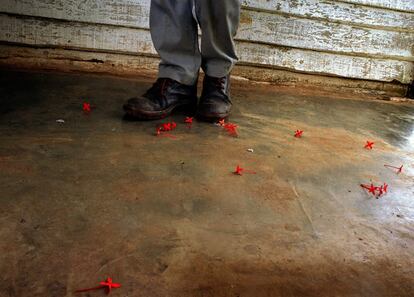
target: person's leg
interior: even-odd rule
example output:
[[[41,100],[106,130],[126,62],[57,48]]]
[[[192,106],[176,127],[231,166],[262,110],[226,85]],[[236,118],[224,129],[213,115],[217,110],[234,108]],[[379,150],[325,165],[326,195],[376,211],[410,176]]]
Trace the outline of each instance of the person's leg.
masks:
[[[150,27],[151,35],[154,46],[161,58],[159,69],[159,78],[171,78],[183,84],[190,85],[194,84],[198,78],[198,74],[201,63],[201,56],[199,51],[197,31],[197,24],[192,14],[193,0],[151,0],[150,15]]]
[[[203,90],[198,108],[198,114],[199,118],[210,121],[225,118],[230,114],[232,104],[229,91],[230,81],[230,72],[237,60],[237,56],[235,50],[234,37],[238,29],[240,14],[240,0],[195,0],[196,12],[197,18],[202,31],[201,44],[202,67],[206,75],[203,84]]]
[[[237,60],[237,56],[235,51],[234,38],[238,28],[240,16],[240,0],[227,0],[223,1],[209,0],[195,0],[195,8],[198,21],[202,31],[201,44],[202,66],[203,70],[208,76],[215,77],[223,77],[228,75]]]
[[[172,113],[175,108],[180,107],[186,107],[193,111],[197,103],[197,81],[201,60],[198,44],[197,25],[192,12],[193,4],[193,0],[152,0],[150,12],[150,30],[154,46],[161,57],[157,82],[144,94],[130,99],[125,103],[123,107],[127,115],[135,118],[144,119],[158,119],[163,118]]]

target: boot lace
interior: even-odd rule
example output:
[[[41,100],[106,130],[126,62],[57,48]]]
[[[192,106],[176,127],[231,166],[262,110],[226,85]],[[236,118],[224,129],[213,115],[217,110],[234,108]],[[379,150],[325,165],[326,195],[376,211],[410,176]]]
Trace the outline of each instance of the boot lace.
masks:
[[[225,87],[226,77],[223,77],[219,78],[213,78],[213,83],[217,88],[221,89],[225,89]]]

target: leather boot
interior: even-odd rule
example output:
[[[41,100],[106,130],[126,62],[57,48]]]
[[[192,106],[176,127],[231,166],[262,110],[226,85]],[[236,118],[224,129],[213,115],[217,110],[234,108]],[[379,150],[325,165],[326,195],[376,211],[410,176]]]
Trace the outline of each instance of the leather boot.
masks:
[[[124,105],[123,108],[127,115],[131,117],[143,120],[154,120],[163,118],[171,114],[174,109],[178,107],[185,107],[192,111],[196,110],[197,100],[197,85],[190,86],[179,83],[179,82],[169,78],[158,78],[156,82],[153,85],[144,95],[129,99]]]
[[[223,77],[219,78],[211,77],[206,75],[204,78],[202,95],[200,101],[197,112],[198,117],[205,120],[209,121],[213,121],[225,118],[229,116],[231,110],[232,104],[230,97],[229,91],[230,83],[230,75]]]

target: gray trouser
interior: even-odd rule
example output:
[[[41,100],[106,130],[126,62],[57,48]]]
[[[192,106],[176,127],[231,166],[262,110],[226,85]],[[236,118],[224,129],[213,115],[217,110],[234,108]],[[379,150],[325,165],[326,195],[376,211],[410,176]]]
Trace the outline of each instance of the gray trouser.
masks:
[[[200,66],[207,75],[214,77],[222,77],[228,75],[237,59],[233,39],[238,29],[240,9],[240,0],[151,0],[150,19],[150,25],[151,35],[154,46],[161,58],[158,77],[167,77],[188,85],[194,84],[197,78]],[[197,21],[200,26],[202,34],[201,39],[201,53],[199,48],[197,30]],[[195,13],[196,21],[193,15],[193,8]]]

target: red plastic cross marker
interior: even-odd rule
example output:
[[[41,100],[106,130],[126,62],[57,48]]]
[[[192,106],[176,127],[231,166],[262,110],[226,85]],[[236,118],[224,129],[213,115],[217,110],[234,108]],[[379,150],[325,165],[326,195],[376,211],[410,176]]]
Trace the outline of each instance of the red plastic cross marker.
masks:
[[[166,132],[174,130],[177,126],[178,125],[174,122],[167,122],[169,123],[164,123],[158,126],[157,125],[156,132],[156,136],[164,136],[172,138],[175,138],[175,136],[163,132]]]
[[[386,193],[388,189],[388,186],[385,182],[382,187],[383,187],[383,191]]]
[[[237,166],[234,172],[233,173],[237,175],[242,175],[242,173],[244,169],[242,168],[238,165]]]
[[[361,184],[361,187],[367,189],[369,193],[372,193],[375,197],[376,193],[377,187],[376,187],[371,183],[368,187],[368,185]]]
[[[184,123],[186,123],[188,128],[191,129],[193,121],[193,117],[186,117],[184,121]]]
[[[296,130],[294,136],[295,137],[299,138],[302,137],[303,131],[304,130]]]
[[[390,168],[396,169],[397,171],[396,173],[398,174],[402,172],[403,166],[402,164],[400,167],[398,167],[394,166],[385,164],[384,166]]]
[[[365,146],[364,147],[364,148],[372,150],[373,148],[374,142],[368,141],[367,141]]]
[[[94,290],[98,290],[104,288],[106,289],[106,294],[109,294],[113,288],[120,288],[121,286],[121,284],[112,282],[112,278],[108,277],[105,281],[100,282],[100,285],[96,287],[85,289],[76,290],[75,292],[77,293],[90,291]]]
[[[252,174],[256,174],[256,172],[249,170],[245,170],[247,169],[241,168],[238,164],[234,172],[232,172],[236,175],[243,175],[243,172]]]
[[[363,188],[368,190],[368,192],[373,194],[377,199],[385,193],[387,193],[388,187],[389,186],[385,183],[382,185],[378,187],[379,186],[374,186],[374,184],[372,183],[369,185],[361,184],[360,186]],[[378,194],[377,192],[378,190]]]
[[[170,123],[165,123],[163,124],[162,125],[162,131],[171,131],[172,129],[172,124]]]
[[[85,112],[89,112],[87,113],[91,112],[91,108],[90,103],[84,102],[83,105],[83,111]]]
[[[223,126],[225,130],[229,133],[229,135],[236,137],[238,136],[237,129],[238,126],[236,124],[230,123],[225,123],[227,124],[223,124],[225,125]]]
[[[387,193],[388,185],[385,183],[379,187],[377,187],[378,192],[378,196],[380,196],[384,193]]]

